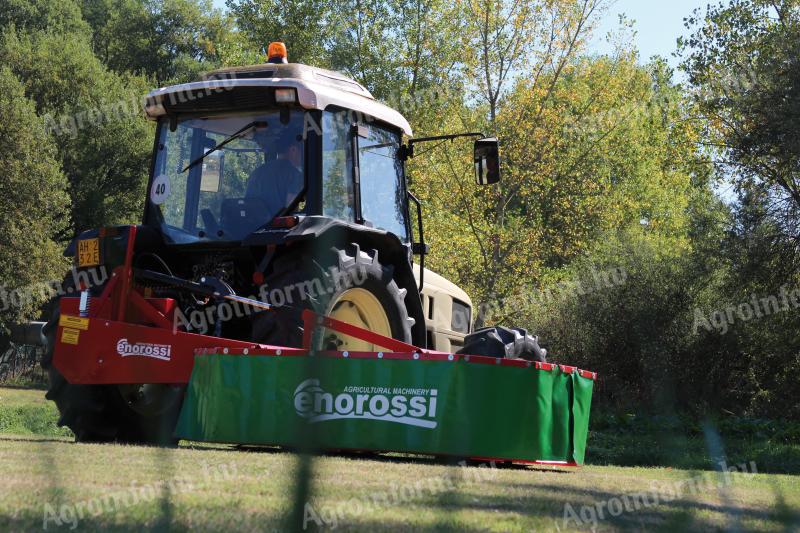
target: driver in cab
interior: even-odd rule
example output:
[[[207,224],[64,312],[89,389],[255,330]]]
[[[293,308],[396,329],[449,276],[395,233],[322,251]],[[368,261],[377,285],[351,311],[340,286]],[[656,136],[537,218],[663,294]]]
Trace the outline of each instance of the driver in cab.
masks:
[[[246,197],[262,200],[266,205],[270,216],[275,216],[294,201],[304,188],[303,161],[303,146],[302,137],[287,128],[279,134],[278,138],[271,139],[261,132],[257,133],[254,138],[268,158],[275,155],[274,159],[270,159],[255,169],[251,174],[248,181],[246,192]]]

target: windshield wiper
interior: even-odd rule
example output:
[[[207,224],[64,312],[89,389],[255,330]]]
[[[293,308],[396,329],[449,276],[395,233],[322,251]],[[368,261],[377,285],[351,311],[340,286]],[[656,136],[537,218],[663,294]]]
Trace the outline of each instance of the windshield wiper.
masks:
[[[202,161],[210,154],[220,149],[227,144],[243,135],[244,133],[253,128],[267,128],[267,122],[263,121],[253,121],[242,128],[224,140],[217,144],[211,149],[188,164],[181,172],[186,172],[186,171]]]

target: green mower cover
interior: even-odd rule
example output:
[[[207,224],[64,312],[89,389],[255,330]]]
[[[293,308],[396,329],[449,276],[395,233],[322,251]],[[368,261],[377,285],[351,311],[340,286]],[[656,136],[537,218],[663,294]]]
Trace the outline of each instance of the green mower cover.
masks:
[[[407,360],[384,358],[382,354],[371,358],[198,354],[176,431],[178,437],[195,441],[282,446],[305,449],[390,451],[525,462],[548,461],[583,464],[585,453],[593,380],[576,371],[567,373],[554,364],[551,370],[472,362],[456,355],[450,360]]]

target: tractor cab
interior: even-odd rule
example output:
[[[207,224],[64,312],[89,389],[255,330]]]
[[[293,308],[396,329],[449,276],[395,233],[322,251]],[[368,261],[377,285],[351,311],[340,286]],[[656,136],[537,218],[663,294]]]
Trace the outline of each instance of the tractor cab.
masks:
[[[159,228],[171,243],[191,243],[201,241],[240,241],[279,218],[292,215],[321,216],[391,232],[404,243],[410,243],[411,237],[402,151],[402,134],[412,134],[409,124],[399,113],[375,101],[366,89],[341,74],[299,64],[271,63],[249,67],[226,69],[209,73],[202,81],[160,89],[150,94],[146,108],[148,116],[159,121],[147,207],[147,223]]]
[[[256,272],[246,268],[244,279],[263,273],[270,283],[270,262],[280,257],[283,248],[297,239],[319,242],[324,233],[337,234],[334,244],[353,243],[364,249],[374,249],[386,267],[391,268],[399,290],[406,294],[401,303],[412,322],[411,337],[400,335],[405,340],[447,351],[456,351],[471,331],[472,305],[467,293],[424,267],[426,249],[420,204],[408,190],[404,162],[413,155],[414,142],[437,139],[411,139],[411,126],[400,113],[375,100],[367,89],[340,73],[286,61],[286,48],[273,43],[268,64],[214,70],[195,82],[159,89],[149,94],[145,110],[149,118],[158,122],[144,223],[157,231],[172,250],[184,247],[205,249],[241,244],[255,251]],[[496,140],[480,138],[475,145],[477,181],[492,183],[498,166]],[[375,302],[353,303],[354,312],[340,314],[338,318],[352,318],[375,306]],[[279,248],[266,259],[257,256],[262,244]],[[238,286],[233,289],[252,293],[253,287]],[[416,221],[412,225],[411,206],[416,208]],[[359,320],[358,326],[371,326],[367,320]],[[411,266],[416,254],[419,264]],[[382,330],[391,336],[391,327]]]

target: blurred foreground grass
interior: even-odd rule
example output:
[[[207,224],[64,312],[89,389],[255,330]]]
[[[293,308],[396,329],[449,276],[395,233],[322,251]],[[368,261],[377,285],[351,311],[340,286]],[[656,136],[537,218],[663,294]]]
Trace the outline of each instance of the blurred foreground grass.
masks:
[[[298,459],[295,455],[267,448],[185,444],[176,449],[104,445],[73,444],[65,430],[55,427],[57,415],[51,403],[44,400],[42,391],[0,388],[0,531],[61,530],[135,531],[146,529],[189,531],[293,530],[328,528],[365,531],[426,530],[494,531],[649,530],[676,531],[722,529],[757,531],[794,531],[800,528],[800,478],[789,475],[738,473],[728,475],[688,468],[653,468],[592,465],[568,472],[529,468],[452,467],[430,459],[395,456],[327,456],[315,460],[312,497],[303,506],[304,522],[289,522]],[[615,431],[615,423],[604,424],[601,416],[589,440],[589,461],[682,461],[674,451],[687,444],[685,463],[697,462],[702,470],[707,454],[696,436],[646,439],[658,432]],[[740,461],[750,472],[752,458]],[[739,464],[732,455],[729,465]]]

